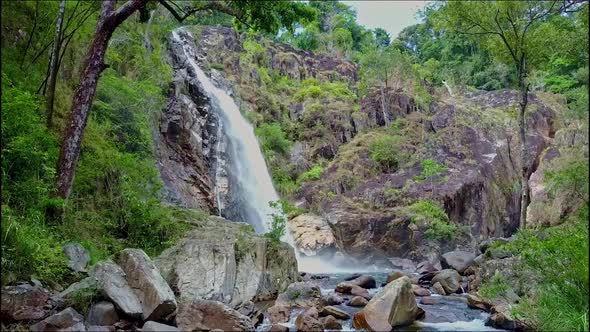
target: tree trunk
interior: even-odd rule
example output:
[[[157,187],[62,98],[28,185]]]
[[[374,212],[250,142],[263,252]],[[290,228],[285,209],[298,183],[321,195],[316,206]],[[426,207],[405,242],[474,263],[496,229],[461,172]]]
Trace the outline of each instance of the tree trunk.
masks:
[[[69,196],[75,173],[76,166],[78,161],[85,128],[100,74],[107,67],[104,62],[105,55],[110,38],[117,27],[134,12],[146,4],[147,0],[129,0],[114,13],[115,0],[105,0],[102,4],[101,14],[98,21],[94,37],[86,56],[79,84],[74,94],[68,127],[65,131],[57,167],[56,195],[64,199]]]
[[[384,123],[384,126],[387,126],[389,121],[387,114],[385,96],[384,89],[383,85],[380,86],[381,98],[381,105]]]
[[[520,216],[520,228],[524,229],[526,226],[527,209],[529,201],[528,166],[527,168],[528,156],[528,151],[526,147],[526,127],[525,114],[528,101],[528,85],[525,81],[525,75],[524,68],[519,69],[519,90],[521,99],[519,103],[519,134],[521,149],[521,187],[522,193],[521,193]]]
[[[61,43],[62,28],[63,24],[63,19],[65,8],[65,0],[61,0],[57,19],[55,35],[54,41],[51,54],[49,69],[49,73],[47,95],[46,102],[47,122],[47,126],[50,130],[52,126],[53,115],[53,111],[57,74],[59,69],[58,65],[59,51],[60,51],[59,47]]]

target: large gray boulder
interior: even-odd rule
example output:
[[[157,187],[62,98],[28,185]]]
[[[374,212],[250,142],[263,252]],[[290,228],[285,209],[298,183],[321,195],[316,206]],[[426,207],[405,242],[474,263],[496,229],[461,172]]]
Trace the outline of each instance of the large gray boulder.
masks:
[[[134,291],[127,282],[125,273],[118,265],[111,261],[102,261],[95,264],[89,272],[90,276],[96,279],[100,288],[105,296],[109,299],[125,314],[134,318],[142,318],[143,310],[141,303]]]
[[[248,317],[241,314],[237,311],[229,307],[218,301],[196,299],[191,301],[180,301],[179,306],[178,313],[176,317],[176,322],[179,329],[183,331],[206,330],[220,329],[224,331],[250,331],[254,330],[254,325]]]
[[[424,314],[423,310],[417,306],[415,297],[412,290],[412,285],[410,279],[406,276],[394,280],[388,284],[370,300],[368,304],[360,311],[355,314],[353,318],[353,327],[357,329],[364,329],[370,331],[389,331],[394,327],[408,325]]]
[[[86,272],[86,266],[90,261],[90,254],[81,244],[77,243],[69,243],[63,246],[63,250],[65,254],[69,259],[68,263],[68,267],[75,272]]]
[[[118,261],[119,265],[125,273],[128,284],[135,292],[142,305],[143,315],[143,320],[158,320],[165,317],[176,310],[177,305],[174,294],[154,264],[144,251],[137,249],[125,249],[118,254]]]
[[[457,250],[449,252],[442,255],[442,267],[446,269],[451,268],[457,271],[462,274],[468,267],[472,265],[476,255],[470,252]]]
[[[87,318],[87,322],[89,325],[104,326],[108,326],[113,325],[117,322],[119,318],[117,314],[114,306],[111,302],[101,301],[92,305],[88,313]]]
[[[2,287],[1,292],[1,322],[25,321],[41,319],[47,315],[47,312],[44,307],[49,299],[49,292],[41,287],[28,284],[23,284],[19,285]]]
[[[433,285],[439,283],[447,294],[451,294],[456,292],[461,286],[461,281],[462,279],[458,272],[452,269],[444,269],[438,273],[432,278],[431,283]]]
[[[213,217],[199,223],[199,228],[191,232],[174,246],[166,250],[154,261],[164,278],[174,291],[179,299],[189,301],[196,298],[217,300],[234,307],[248,300],[267,300],[274,299],[278,293],[284,291],[289,284],[298,280],[297,263],[293,249],[288,244],[271,245],[268,239],[254,234],[249,225],[242,223],[230,222],[222,218]]]
[[[327,222],[320,216],[309,214],[302,214],[288,221],[288,228],[292,235],[296,246],[299,250],[307,256],[321,255],[325,251],[335,248],[335,240],[331,229]]]
[[[35,332],[56,331],[70,331],[74,332],[79,331],[86,331],[86,328],[84,324],[84,317],[72,308],[67,308],[62,311],[47,318],[35,324],[30,327],[31,331]]]

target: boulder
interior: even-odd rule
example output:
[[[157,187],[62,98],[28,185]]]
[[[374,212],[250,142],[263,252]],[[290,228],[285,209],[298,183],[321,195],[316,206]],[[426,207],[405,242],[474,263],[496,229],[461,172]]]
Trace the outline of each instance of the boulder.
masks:
[[[443,288],[447,294],[451,294],[455,292],[460,289],[461,281],[462,279],[458,272],[452,269],[446,269],[441,271],[436,275],[432,278],[431,282],[432,286],[438,282]]]
[[[277,297],[276,304],[285,305],[291,307],[321,307],[321,294],[320,287],[316,284],[312,282],[296,282],[288,286],[286,291]]]
[[[424,262],[420,262],[417,266],[416,272],[422,275],[439,271],[440,269],[438,268],[430,262],[428,261],[422,261]]]
[[[288,332],[289,330],[290,329],[286,326],[278,324],[273,324],[273,325],[269,327],[266,331],[269,332]]]
[[[112,303],[104,301],[100,301],[102,302],[95,303],[91,306],[87,316],[87,322],[89,325],[104,326],[108,326],[113,325],[117,322],[119,318],[115,309],[115,307]]]
[[[441,295],[446,295],[446,291],[445,290],[441,284],[440,282],[436,282],[432,287],[435,293]]]
[[[435,297],[429,296],[425,296],[427,297],[423,297],[420,299],[420,303],[426,305],[435,305],[439,303],[439,300]]]
[[[416,305],[416,301],[412,289],[410,280],[406,275],[390,283],[375,295],[363,309],[355,314],[353,318],[353,327],[357,329],[364,329],[370,331],[389,331],[394,327],[408,325],[424,314],[424,311]]]
[[[496,305],[491,309],[492,312],[487,321],[486,324],[495,328],[507,330],[512,331],[524,331],[533,330],[525,322],[513,316],[512,311],[512,307],[508,304],[502,304]]]
[[[105,296],[109,299],[122,311],[127,315],[136,318],[141,318],[143,311],[140,301],[135,293],[126,280],[124,271],[112,261],[102,261],[95,264],[89,272],[90,276],[96,279],[98,284]]]
[[[286,289],[288,285],[300,279],[294,250],[287,243],[271,247],[269,240],[252,232],[250,226],[244,223],[231,222],[219,217],[211,217],[199,223],[199,228],[188,233],[186,237],[154,259],[154,263],[177,296],[177,300],[207,299],[220,301],[234,307],[248,300],[259,301],[275,299],[278,294]]]
[[[385,285],[386,284],[387,284],[406,275],[405,273],[399,271],[395,271],[390,273],[389,273],[387,277]]]
[[[267,315],[271,324],[281,323],[285,323],[289,321],[290,310],[288,306],[282,305],[276,305],[276,304],[268,309],[267,310]]]
[[[462,274],[469,266],[473,264],[474,258],[476,257],[474,253],[458,250],[448,252],[442,255],[442,267],[446,269],[452,268]]]
[[[295,321],[295,325],[298,331],[321,331],[325,330],[323,325],[318,319],[304,313],[298,316]]]
[[[63,250],[65,254],[69,259],[68,263],[68,267],[75,272],[86,272],[86,266],[90,260],[90,254],[81,244],[77,243],[69,243],[63,246]]]
[[[348,306],[357,307],[364,307],[368,302],[368,300],[360,296],[354,296],[347,304]]]
[[[363,275],[349,281],[349,283],[367,289],[376,288],[376,281],[374,277],[367,275]]]
[[[494,247],[488,249],[485,254],[487,258],[488,257],[492,259],[500,259],[507,258],[512,256],[512,252],[509,250],[504,248]]]
[[[418,296],[422,297],[423,296],[428,296],[430,295],[430,291],[428,289],[421,287],[417,285],[412,284],[412,290],[415,295]]]
[[[323,296],[323,302],[327,305],[338,305],[344,302],[345,301],[343,297],[342,297],[337,294],[333,293],[326,294],[328,295]]]
[[[480,297],[476,295],[472,294],[468,294],[467,298],[467,302],[469,307],[475,309],[479,309],[484,311],[489,312],[491,308],[491,304]]]
[[[147,321],[143,326],[141,330],[143,332],[180,332],[181,330],[176,327],[156,322],[152,321]]]
[[[73,308],[69,307],[60,312],[53,315],[35,324],[30,327],[31,331],[35,332],[54,331],[86,331],[86,328],[84,324],[84,317],[75,310]]]
[[[1,322],[7,322],[37,320],[44,317],[48,314],[44,307],[49,299],[49,292],[45,289],[41,287],[28,284],[21,284],[21,285],[1,287]]]
[[[92,332],[115,332],[116,330],[115,326],[106,326],[92,325],[88,325],[87,327],[87,331]]]
[[[177,304],[173,293],[169,286],[163,278],[154,264],[144,251],[137,249],[124,249],[118,255],[118,262],[122,269],[125,273],[128,284],[135,292],[142,305],[143,317],[144,320],[160,320],[176,310]]]
[[[340,309],[333,306],[325,306],[319,311],[319,315],[320,317],[331,316],[342,320],[346,320],[350,318],[350,315],[344,311]]]
[[[350,281],[356,279],[361,276],[363,275],[359,273],[353,273],[353,274],[343,279],[345,281]]]
[[[341,282],[336,286],[335,291],[344,294],[348,294],[358,296],[360,296],[368,300],[371,298],[367,290],[359,286],[352,284],[348,282]]]
[[[254,326],[250,319],[231,308],[218,301],[196,299],[191,301],[180,301],[178,308],[178,312],[176,318],[176,324],[180,330],[185,331],[220,329],[224,331],[234,331],[255,330]]]
[[[317,319],[319,318],[319,313],[316,307],[311,307],[304,311],[303,314],[314,318]]]
[[[342,325],[334,316],[328,315],[330,316],[322,317],[320,321],[323,325],[325,329],[330,330],[342,330]]]
[[[335,249],[335,239],[331,229],[327,222],[320,216],[309,214],[302,214],[288,221],[288,228],[293,237],[294,242],[299,251],[303,253],[307,256],[321,255],[327,251]]]

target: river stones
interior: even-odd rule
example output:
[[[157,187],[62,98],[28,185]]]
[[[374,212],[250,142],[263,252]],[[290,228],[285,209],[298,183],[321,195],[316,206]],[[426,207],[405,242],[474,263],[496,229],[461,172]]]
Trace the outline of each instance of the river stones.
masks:
[[[432,287],[435,293],[441,295],[446,295],[446,291],[445,290],[441,284],[440,282],[436,282]]]
[[[430,295],[430,291],[427,290],[429,289],[426,289],[417,285],[412,284],[412,289],[413,293],[417,296],[428,296]]]
[[[333,306],[324,306],[319,312],[319,316],[322,317],[328,316],[332,316],[339,319],[346,320],[350,318],[350,315],[344,311],[340,309]]]
[[[423,297],[420,299],[420,303],[426,305],[435,305],[439,303],[439,300],[435,297],[429,296],[425,296],[427,297]]]
[[[141,330],[143,332],[180,332],[181,330],[176,327],[156,322],[152,321],[147,321],[143,326]]]
[[[326,305],[338,305],[344,302],[345,301],[343,297],[342,297],[337,294],[333,293],[326,294],[328,295],[323,296],[323,300]]]
[[[249,331],[254,330],[254,326],[250,319],[231,308],[218,301],[195,299],[191,301],[183,301],[179,303],[178,313],[176,317],[176,322],[179,329],[183,331],[206,330],[220,329],[224,331]]]
[[[388,284],[379,292],[369,302],[363,309],[355,314],[353,318],[353,327],[357,329],[364,329],[370,331],[389,331],[396,326],[402,326],[410,324],[416,319],[423,315],[424,311],[417,306],[414,294],[413,294],[410,280],[406,275]]]
[[[456,250],[454,251],[448,252],[442,255],[442,267],[446,269],[452,268],[462,274],[468,267],[472,265],[476,255],[470,252]]]
[[[174,294],[154,264],[144,251],[137,249],[124,249],[118,255],[118,262],[122,269],[125,273],[128,284],[134,291],[142,305],[142,314],[144,320],[158,320],[165,317],[176,310],[177,305]]]
[[[324,329],[324,325],[319,321],[317,317],[312,316],[307,313],[302,313],[297,317],[295,321],[295,325],[298,331],[323,331]]]
[[[323,325],[325,329],[330,330],[342,330],[342,324],[333,316],[329,315],[321,318],[320,321]]]
[[[368,302],[368,300],[360,296],[354,296],[348,303],[347,305],[349,306],[356,307],[364,307]]]
[[[458,272],[452,269],[445,269],[436,274],[431,280],[431,284],[435,285],[438,281],[443,288],[446,293],[449,294],[455,293],[460,288],[462,279]]]
[[[281,323],[285,323],[289,320],[290,310],[288,306],[276,304],[268,309],[267,310],[267,317],[268,317],[271,324]]]
[[[291,307],[321,307],[321,293],[320,288],[315,282],[297,282],[289,285],[284,293],[279,294],[276,300],[276,304],[285,305]]]
[[[371,298],[367,290],[357,285],[352,284],[348,282],[341,282],[336,286],[335,291],[344,294],[348,294],[358,296],[360,296],[368,300]]]
[[[385,285],[395,280],[404,276],[406,276],[406,274],[402,272],[398,271],[394,271],[394,272],[389,273],[387,277]]]
[[[363,275],[349,281],[347,281],[351,284],[367,289],[376,288],[376,281],[374,277],[367,275]]]

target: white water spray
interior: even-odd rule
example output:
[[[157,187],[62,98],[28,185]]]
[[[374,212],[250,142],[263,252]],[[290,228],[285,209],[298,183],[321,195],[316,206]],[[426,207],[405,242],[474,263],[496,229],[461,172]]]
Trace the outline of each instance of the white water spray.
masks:
[[[196,63],[194,51],[190,46],[184,36],[191,37],[188,31],[183,31],[183,37],[179,33],[179,29],[172,31],[173,41],[181,45],[187,60],[197,79],[201,85],[206,95],[210,98],[213,109],[218,115],[221,121],[221,125],[225,132],[230,148],[230,155],[236,174],[233,174],[237,180],[237,194],[243,200],[246,211],[242,211],[248,221],[255,229],[257,233],[266,233],[269,229],[272,218],[271,214],[275,212],[269,205],[270,202],[278,201],[279,199],[274,187],[252,126],[242,115],[238,107],[231,96],[225,91],[215,86],[209,78]]]

